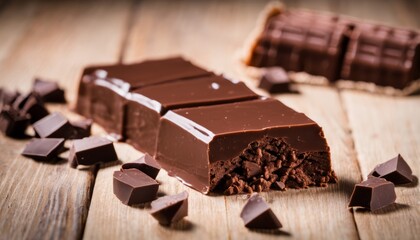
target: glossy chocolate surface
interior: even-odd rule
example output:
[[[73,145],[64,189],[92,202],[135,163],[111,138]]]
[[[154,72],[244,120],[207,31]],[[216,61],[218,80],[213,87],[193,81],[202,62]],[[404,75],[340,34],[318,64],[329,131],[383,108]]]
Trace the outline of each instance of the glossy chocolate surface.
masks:
[[[161,168],[159,164],[153,158],[153,157],[148,154],[145,154],[145,155],[141,157],[135,161],[126,163],[123,164],[121,168],[124,169],[133,169],[131,168],[137,169],[148,175],[150,177],[154,179],[156,179],[157,176]]]
[[[233,162],[253,142],[271,138],[280,140],[296,153],[323,153],[325,156],[318,160],[323,166],[326,176],[330,176],[331,170],[329,155],[329,149],[320,127],[313,121],[301,113],[297,113],[280,102],[272,99],[257,100],[211,106],[181,109],[168,112],[161,120],[157,146],[156,160],[171,174],[177,177],[186,184],[200,191],[207,193],[216,187],[217,182],[210,184],[211,179],[210,172],[213,168],[217,168],[218,164],[222,165],[226,162]]]
[[[26,145],[24,151],[23,149],[22,155],[33,159],[39,161],[50,161],[55,160],[60,152],[64,147],[65,138],[34,138]]]
[[[370,173],[368,177],[378,177],[383,178],[395,184],[399,184],[412,183],[413,179],[412,171],[410,167],[399,153],[398,156],[376,166],[375,166],[374,170]]]
[[[127,95],[128,102],[126,108],[126,117],[124,134],[128,142],[132,144],[138,149],[153,155],[155,151],[156,140],[160,117],[169,110],[181,108],[235,102],[258,98],[258,95],[253,92],[242,82],[232,82],[220,76],[212,76],[168,83],[141,88]]]
[[[72,137],[74,133],[74,130],[67,119],[61,114],[57,112],[54,112],[38,121],[33,124],[33,127],[36,133],[36,135],[42,138],[64,138],[68,139]]]
[[[100,163],[104,163],[118,160],[115,149],[112,142],[105,138],[96,136],[85,138],[78,140],[74,140],[73,145],[70,150],[69,157],[69,161],[72,167],[76,167],[79,165],[92,165]]]

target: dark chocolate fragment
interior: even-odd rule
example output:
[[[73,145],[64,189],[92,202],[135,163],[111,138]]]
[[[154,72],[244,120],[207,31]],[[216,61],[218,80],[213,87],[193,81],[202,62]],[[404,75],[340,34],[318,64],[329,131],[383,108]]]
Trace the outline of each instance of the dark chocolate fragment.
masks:
[[[75,139],[79,139],[83,138],[88,137],[91,135],[91,128],[93,121],[90,119],[82,119],[84,120],[72,121],[70,123],[74,130],[74,135],[70,138]]]
[[[283,68],[277,67],[273,67],[268,69],[267,70],[262,77],[260,81],[259,88],[261,88],[269,92],[270,93],[283,93],[290,92],[290,80],[286,72]]]
[[[371,173],[370,176],[383,178],[395,184],[400,184],[411,183],[413,180],[412,171],[410,167],[402,157],[399,153],[395,158],[393,158],[388,161],[381,164],[377,165]]]
[[[57,159],[57,157],[60,153],[62,149],[63,151],[65,139],[61,138],[34,138],[28,143],[22,153],[22,155],[33,159],[37,161],[46,161],[48,162]]]
[[[131,205],[144,203],[149,202],[157,198],[156,197],[159,185],[156,181],[144,173],[136,169],[125,169],[121,171],[115,171],[113,175],[113,191],[117,198],[123,203],[127,205]]]
[[[242,210],[240,216],[244,220],[245,227],[255,229],[277,229],[282,227],[282,225],[276,216],[268,205],[263,198],[258,195],[259,194],[253,193],[250,197],[245,205]]]
[[[360,207],[368,209],[372,211],[385,207],[395,202],[396,198],[395,189],[394,184],[382,178],[372,177],[374,178],[368,178],[367,180],[355,185],[349,204],[349,207]]]
[[[30,116],[30,120],[31,124],[32,124],[48,115],[49,113],[47,109],[46,109],[42,100],[40,96],[36,93],[30,93],[26,95],[21,95],[14,101],[13,106],[15,108],[20,110],[22,114],[27,114]]]
[[[73,145],[70,149],[69,158],[70,163],[72,167],[76,167],[79,165],[94,165],[94,164],[110,162],[118,160],[118,159],[113,143],[109,140],[105,138],[101,137],[94,136],[73,141]]]
[[[47,81],[40,79],[36,78],[33,84],[33,92],[35,92],[40,95],[43,100],[43,101],[47,102],[64,103],[66,102],[64,94],[64,90],[60,88],[56,82]]]
[[[251,90],[242,82],[235,82],[228,80],[223,77],[214,75],[206,77],[196,78],[188,80],[173,82],[141,88],[132,92],[127,95],[126,116],[124,135],[126,136],[127,142],[131,144],[136,148],[151,155],[155,154],[156,141],[159,125],[159,118],[169,110],[190,107],[219,104],[224,103],[242,101],[258,98],[258,95]]]
[[[134,168],[139,170],[146,174],[155,180],[161,168],[159,164],[155,161],[155,159],[148,154],[146,152],[146,154],[135,161],[131,162],[125,163],[122,165],[122,169],[129,169]]]
[[[0,107],[4,106],[5,105],[11,105],[20,95],[19,91],[11,92],[5,89],[1,88],[0,89]]]
[[[54,112],[45,117],[38,121],[33,124],[33,127],[36,133],[36,135],[42,138],[63,138],[68,139],[72,137],[74,133],[74,130],[67,119],[64,116],[57,112]]]
[[[13,137],[21,137],[25,136],[25,132],[30,122],[30,119],[28,115],[22,115],[19,111],[8,105],[2,107],[0,114],[0,131],[4,133],[6,136]]]
[[[181,193],[174,195],[161,197],[151,203],[151,215],[156,219],[157,219],[160,224],[165,225],[169,225],[180,220],[188,215],[188,193],[185,191]]]
[[[286,186],[285,183],[284,183],[280,181],[275,181],[277,182],[274,182],[271,186],[272,189],[284,191],[286,190]]]
[[[328,182],[336,182],[336,177],[331,168],[331,164],[329,148],[320,126],[303,114],[294,111],[275,99],[261,99],[256,100],[210,106],[180,109],[168,111],[161,119],[157,146],[156,161],[171,175],[176,177],[189,186],[204,193],[215,192],[230,194],[269,191],[272,184],[276,181],[284,182],[288,188],[305,188],[309,186],[325,186]]]

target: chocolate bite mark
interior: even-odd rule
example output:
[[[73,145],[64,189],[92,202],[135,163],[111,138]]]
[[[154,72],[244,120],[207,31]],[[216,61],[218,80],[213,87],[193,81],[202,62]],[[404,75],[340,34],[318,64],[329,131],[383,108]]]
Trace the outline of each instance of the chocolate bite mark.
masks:
[[[161,197],[151,203],[151,215],[156,219],[157,219],[160,224],[165,225],[169,225],[178,221],[182,219],[188,215],[188,193],[185,191],[181,193],[174,195]]]
[[[260,81],[259,88],[261,88],[269,92],[270,93],[283,93],[290,92],[290,80],[286,72],[283,68],[277,67],[273,67],[268,69],[267,70],[262,77]]]
[[[255,193],[254,192],[248,200],[242,210],[240,216],[244,220],[245,227],[249,228],[260,229],[277,229],[282,227],[282,225],[271,209],[261,196]]]
[[[154,158],[147,154],[145,154],[145,155],[135,161],[127,163],[122,164],[122,169],[129,169],[134,168],[139,170],[151,177],[151,178],[156,179],[157,176],[161,168],[159,164],[156,162]]]
[[[281,188],[282,190],[286,187],[291,188],[306,188],[310,186],[324,186],[328,183],[332,182],[336,182],[336,176],[330,169],[329,163],[325,160],[329,155],[328,151],[322,152],[305,152],[301,153],[292,148],[282,139],[278,138],[264,137],[263,139],[250,143],[248,147],[238,156],[228,161],[221,161],[215,162],[210,165],[210,184],[215,191],[219,191],[228,195],[242,193],[247,193],[267,191],[276,187],[277,182],[281,182],[285,187]]]
[[[37,161],[51,161],[57,159],[57,157],[60,153],[62,149],[63,151],[65,139],[61,138],[35,138],[30,141],[26,146],[22,153],[22,155],[33,159]]]
[[[74,130],[67,119],[64,116],[57,112],[54,112],[38,121],[33,124],[33,127],[36,133],[36,135],[42,138],[62,138],[69,139],[74,134]]]
[[[127,205],[131,205],[144,203],[149,202],[155,199],[158,189],[159,184],[153,179],[144,173],[136,169],[125,169],[122,171],[115,171],[113,175],[113,189],[114,193],[119,200],[123,203]]]
[[[396,198],[395,189],[394,184],[382,178],[373,177],[366,180],[358,184],[356,184],[354,189],[348,206],[351,207],[360,207],[368,209],[371,211],[374,211],[387,206],[395,202]]]
[[[64,90],[60,88],[56,82],[48,81],[37,78],[34,82],[33,85],[33,92],[34,92],[40,95],[42,99],[46,102],[62,103],[66,102],[64,94]]]
[[[23,137],[25,136],[25,132],[30,122],[30,117],[27,115],[22,115],[21,112],[8,105],[7,106],[3,106],[0,113],[0,131],[4,133],[6,136],[13,137]]]
[[[102,137],[95,137],[91,137],[78,140],[74,140],[71,149],[70,147],[69,159],[71,166],[75,168],[79,165],[91,165],[101,163],[105,163],[114,161],[118,160],[113,143],[107,139]]]

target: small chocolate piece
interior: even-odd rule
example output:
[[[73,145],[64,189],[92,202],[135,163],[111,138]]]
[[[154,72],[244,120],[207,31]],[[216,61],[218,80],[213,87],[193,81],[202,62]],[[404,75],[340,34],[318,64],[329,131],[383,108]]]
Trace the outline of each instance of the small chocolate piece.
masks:
[[[0,107],[4,105],[11,105],[20,95],[20,93],[16,91],[15,92],[11,92],[5,89],[1,88],[0,89]]]
[[[64,90],[60,88],[56,82],[47,81],[40,79],[36,78],[33,84],[33,92],[34,92],[38,93],[45,102],[65,103],[66,102],[64,94]]]
[[[121,169],[129,169],[134,168],[139,170],[146,174],[155,180],[161,168],[159,164],[155,161],[155,159],[148,154],[146,152],[146,154],[135,161],[123,164]]]
[[[113,143],[109,140],[105,138],[101,137],[94,136],[92,137],[85,138],[78,140],[74,140],[73,145],[70,149],[69,158],[70,163],[72,167],[76,167],[79,165],[93,165],[99,163],[104,163],[118,160]]]
[[[249,161],[244,161],[243,163],[243,167],[245,174],[246,178],[250,178],[260,173],[261,173],[261,171],[260,166],[256,163]]]
[[[33,127],[36,133],[36,135],[42,138],[64,138],[69,139],[74,134],[74,130],[67,119],[64,116],[57,112],[54,112],[38,121],[33,124]]]
[[[22,114],[29,114],[31,124],[32,124],[48,115],[49,113],[47,109],[46,109],[42,100],[40,96],[36,93],[30,93],[25,95],[21,95],[13,102],[13,107],[20,110]]]
[[[27,115],[22,115],[19,111],[8,105],[2,107],[0,114],[0,131],[4,133],[6,136],[13,137],[21,137],[25,135],[26,128],[28,127],[29,123],[29,116]]]
[[[262,77],[260,81],[259,88],[260,88],[264,89],[270,93],[283,93],[290,92],[290,80],[286,72],[283,68],[279,67],[273,67],[268,69]]]
[[[272,190],[273,189],[284,191],[286,190],[286,186],[285,183],[284,183],[280,181],[278,181],[274,182],[271,186]]]
[[[395,158],[393,158],[388,161],[383,163],[376,166],[373,171],[369,174],[370,176],[383,178],[395,184],[400,184],[411,183],[413,178],[412,175],[412,171],[410,167],[402,157],[399,153]]]
[[[64,147],[64,145],[65,139],[61,138],[34,138],[28,143],[22,153],[22,155],[33,159],[37,161],[51,161],[57,158],[57,157],[61,151]]]
[[[243,208],[240,217],[244,220],[245,227],[249,228],[260,229],[277,229],[282,227],[282,225],[276,216],[268,205],[257,193],[253,193]]]
[[[151,214],[154,218],[158,220],[161,225],[169,225],[180,220],[188,215],[188,193],[185,191],[181,193],[174,195],[161,197],[151,203]]]
[[[381,178],[372,177],[374,178],[368,178],[367,180],[355,185],[349,204],[349,207],[360,207],[368,209],[372,211],[379,209],[394,203],[396,199],[395,188],[393,183]]]
[[[144,173],[136,169],[125,169],[121,171],[115,171],[113,175],[113,191],[117,198],[127,205],[139,204],[149,202],[157,198],[156,197],[159,185],[156,181]]]
[[[82,120],[74,121],[70,122],[70,123],[74,130],[74,135],[70,138],[75,139],[81,139],[87,137],[89,137],[91,134],[91,128],[93,121],[90,119],[84,119]]]

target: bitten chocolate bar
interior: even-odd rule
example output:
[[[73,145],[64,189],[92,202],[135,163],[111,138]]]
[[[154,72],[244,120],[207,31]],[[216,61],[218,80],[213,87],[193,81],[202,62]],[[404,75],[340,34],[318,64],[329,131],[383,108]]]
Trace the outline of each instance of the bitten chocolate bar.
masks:
[[[337,86],[341,87],[362,89],[370,91],[407,95],[420,89],[420,31],[387,26],[374,23],[369,23],[349,17],[333,14],[329,14],[306,10],[285,10],[279,7],[271,7],[263,17],[263,21],[253,34],[250,46],[245,47],[247,52],[244,57],[245,64],[256,68],[279,66],[290,72],[299,73],[305,72],[306,75],[293,74],[293,81],[316,83],[322,77],[330,82],[338,82]]]
[[[331,165],[329,149],[320,127],[304,115],[296,112],[274,99],[263,99],[252,91],[243,82],[236,82],[197,67],[182,58],[147,61],[129,66],[118,65],[86,70],[79,89],[78,112],[90,116],[109,131],[121,134],[123,139],[140,150],[154,156],[157,162],[172,175],[177,177],[186,184],[204,193],[217,192],[228,194],[268,190],[282,185],[286,188],[300,188],[308,186],[323,186],[336,180]]]
[[[194,108],[188,108],[171,111],[161,118],[161,124],[158,137],[156,159],[169,174],[176,177],[189,186],[206,194],[212,191],[218,191],[230,194],[258,191],[268,191],[273,183],[280,181],[290,188],[303,188],[309,186],[322,186],[335,181],[336,177],[331,169],[330,152],[322,130],[317,124],[302,113],[298,113],[273,98],[250,101]],[[249,172],[250,164],[255,167]]]

